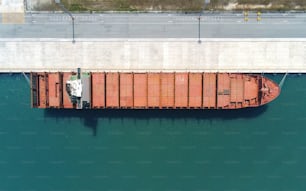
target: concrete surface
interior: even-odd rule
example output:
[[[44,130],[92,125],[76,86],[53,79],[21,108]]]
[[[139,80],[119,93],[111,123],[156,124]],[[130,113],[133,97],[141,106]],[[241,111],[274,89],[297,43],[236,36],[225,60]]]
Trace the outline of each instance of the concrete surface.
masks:
[[[69,39],[0,39],[0,72],[61,71],[69,71],[74,70],[78,67],[92,71],[140,71],[179,71],[234,72],[256,73],[283,72],[306,73],[306,39],[211,39],[202,39],[202,43],[198,44],[197,39],[119,39],[76,39],[77,43],[73,44]]]
[[[3,22],[7,17],[1,16],[0,33],[0,72],[59,71],[69,71],[74,70],[78,67],[93,71],[175,71],[240,72],[252,73],[257,72],[289,72],[306,73],[306,57],[305,53],[306,39],[306,13],[287,13],[263,14],[260,22],[256,22],[256,15],[249,14],[249,22],[244,22],[242,14],[231,13],[207,14],[201,17],[201,44],[197,43],[199,34],[198,15],[170,14],[76,14],[76,44],[71,44],[72,28],[70,17],[64,14],[30,14],[25,15],[24,23],[11,24]],[[1,0],[2,5],[7,4],[10,0]],[[19,0],[14,0],[17,5]]]
[[[0,0],[0,13],[19,13],[24,12],[24,0]]]
[[[25,23],[24,4],[23,0],[0,0],[0,27],[1,25],[12,24],[23,24]],[[1,37],[1,33],[0,35]]]

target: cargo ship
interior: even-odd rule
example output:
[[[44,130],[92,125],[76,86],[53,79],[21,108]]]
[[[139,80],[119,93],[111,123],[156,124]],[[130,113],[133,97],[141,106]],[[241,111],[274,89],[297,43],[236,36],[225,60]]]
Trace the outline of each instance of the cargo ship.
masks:
[[[77,72],[48,72],[31,73],[31,104],[33,108],[100,109],[236,109],[261,106],[270,102],[276,98],[280,92],[280,88],[277,83],[261,75],[253,74],[223,73],[194,73],[190,72],[182,73],[141,73],[107,72],[82,72],[79,68]]]

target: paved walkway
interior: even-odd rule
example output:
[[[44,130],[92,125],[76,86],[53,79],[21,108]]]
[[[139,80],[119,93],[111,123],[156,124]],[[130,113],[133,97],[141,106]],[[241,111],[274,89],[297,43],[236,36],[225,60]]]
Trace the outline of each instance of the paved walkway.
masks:
[[[3,24],[22,24],[25,22],[24,7],[24,1],[22,0],[0,0],[0,15],[1,13],[0,25]]]
[[[24,0],[0,0],[0,13],[9,13],[24,12]]]
[[[306,39],[210,39],[202,39],[202,43],[198,44],[197,39],[183,39],[76,39],[77,43],[73,44],[69,39],[0,39],[0,72],[61,71],[69,71],[74,70],[78,67],[92,71],[122,71],[126,72],[147,71],[192,71],[221,72],[237,72],[252,73],[257,72],[274,73],[279,72],[306,73]]]

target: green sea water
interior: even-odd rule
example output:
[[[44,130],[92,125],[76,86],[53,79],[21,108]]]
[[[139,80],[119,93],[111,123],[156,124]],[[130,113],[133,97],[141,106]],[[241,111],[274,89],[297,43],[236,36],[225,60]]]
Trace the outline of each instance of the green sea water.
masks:
[[[273,102],[264,107],[234,111],[152,110],[116,110],[94,111],[42,110],[30,108],[30,92],[29,87],[22,75],[0,75],[0,191],[241,191],[306,191],[306,75],[288,75],[280,97]],[[283,75],[267,75],[278,83]]]

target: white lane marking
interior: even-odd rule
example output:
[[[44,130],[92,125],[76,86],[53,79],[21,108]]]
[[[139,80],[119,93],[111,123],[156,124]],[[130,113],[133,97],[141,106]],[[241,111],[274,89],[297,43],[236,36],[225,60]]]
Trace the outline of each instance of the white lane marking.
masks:
[[[97,25],[101,24],[106,25],[195,25],[195,23],[103,23],[80,23],[76,22],[75,25]],[[201,25],[244,25],[257,25],[260,23],[256,22],[245,22],[238,21],[229,23],[221,22],[216,22],[212,23],[202,22]],[[30,22],[32,23],[28,23],[18,24],[19,25],[17,26],[30,25],[42,25],[42,27],[45,27],[45,25],[66,25],[70,24],[71,26],[71,22],[63,23],[64,22],[58,23],[51,22],[49,23],[43,23],[33,22],[35,23]],[[282,21],[284,22],[271,23],[267,23],[267,22],[261,24],[270,25],[285,25],[283,24],[290,25],[297,25],[306,24],[304,23],[298,23],[286,22]],[[17,25],[17,24],[6,23],[2,23],[0,26],[3,25]]]

